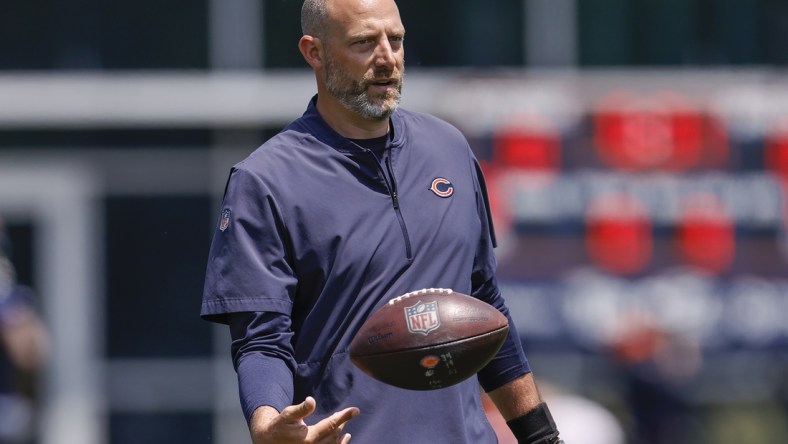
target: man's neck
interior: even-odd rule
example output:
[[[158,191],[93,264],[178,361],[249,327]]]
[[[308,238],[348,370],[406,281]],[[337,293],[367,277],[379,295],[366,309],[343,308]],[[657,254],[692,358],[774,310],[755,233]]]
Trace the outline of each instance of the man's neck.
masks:
[[[347,109],[336,101],[329,99],[320,99],[326,96],[319,93],[316,106],[319,113],[329,126],[333,128],[336,132],[345,137],[351,139],[367,139],[384,136],[388,133],[389,127],[389,119],[377,120],[367,119]]]

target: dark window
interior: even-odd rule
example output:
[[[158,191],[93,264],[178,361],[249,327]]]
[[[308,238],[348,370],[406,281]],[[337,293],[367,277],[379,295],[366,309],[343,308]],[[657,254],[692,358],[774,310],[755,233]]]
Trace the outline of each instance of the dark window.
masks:
[[[29,223],[21,223],[5,221],[6,238],[2,247],[5,253],[12,262],[16,272],[17,280],[20,284],[32,287],[36,287],[34,268],[33,248],[35,235],[35,229],[33,225]]]
[[[96,0],[4,0],[0,22],[0,69],[12,70],[55,69],[208,69],[208,27],[207,0],[172,0],[168,1],[142,0],[131,2]]]
[[[107,312],[106,323],[108,355],[112,357],[204,356],[210,355],[210,325],[199,318],[204,273],[210,239],[211,198],[200,196],[162,196],[158,197],[109,197],[106,202],[107,271],[106,276]]]
[[[188,413],[173,413],[165,414],[161,413],[137,414],[111,414],[110,419],[110,444],[139,444],[204,443],[214,442],[211,436],[211,427],[212,419],[209,414]]]
[[[736,0],[641,0],[636,2],[624,0],[578,1],[578,40],[579,58],[581,66],[700,66],[785,64],[788,58],[788,4],[775,0],[740,1]]]

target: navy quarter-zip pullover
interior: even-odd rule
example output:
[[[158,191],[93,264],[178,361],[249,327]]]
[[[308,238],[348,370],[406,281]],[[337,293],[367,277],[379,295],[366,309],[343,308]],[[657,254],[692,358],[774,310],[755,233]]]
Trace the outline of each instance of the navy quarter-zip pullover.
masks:
[[[306,419],[311,424],[346,406],[358,406],[362,414],[348,423],[345,430],[353,435],[353,443],[492,443],[497,442],[480,403],[479,382],[488,392],[530,371],[514,326],[510,321],[510,336],[498,356],[475,378],[451,387],[427,392],[411,391],[388,386],[364,374],[350,363],[346,348],[366,317],[393,297],[422,288],[441,287],[476,296],[509,315],[495,281],[494,238],[481,171],[464,137],[456,128],[435,117],[399,108],[390,118],[390,138],[383,157],[334,131],[318,114],[314,97],[304,114],[232,168],[209,256],[201,315],[208,320],[230,324],[233,341],[233,360],[238,373],[242,404],[247,420],[256,407],[270,405],[280,410],[311,395],[317,400],[317,412]]]

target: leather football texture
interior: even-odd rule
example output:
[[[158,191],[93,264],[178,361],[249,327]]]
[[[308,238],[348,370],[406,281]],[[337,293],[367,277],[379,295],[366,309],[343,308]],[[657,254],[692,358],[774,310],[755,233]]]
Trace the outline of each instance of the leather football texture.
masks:
[[[496,355],[507,337],[509,328],[507,318],[491,305],[470,296],[447,289],[429,288],[408,293],[391,300],[370,315],[353,338],[349,348],[350,360],[368,375],[382,382],[401,388],[415,390],[432,390],[452,386],[473,376]]]

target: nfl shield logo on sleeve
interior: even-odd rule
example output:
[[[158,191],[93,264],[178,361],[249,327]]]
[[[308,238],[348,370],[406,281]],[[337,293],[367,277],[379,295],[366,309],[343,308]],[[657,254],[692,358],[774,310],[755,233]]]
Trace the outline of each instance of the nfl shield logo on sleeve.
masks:
[[[437,301],[426,302],[418,301],[415,305],[405,308],[408,330],[412,333],[418,333],[426,336],[428,333],[440,327],[440,320]]]
[[[219,231],[223,232],[228,228],[230,220],[230,214],[231,214],[229,209],[224,209],[221,214],[219,226]]]

